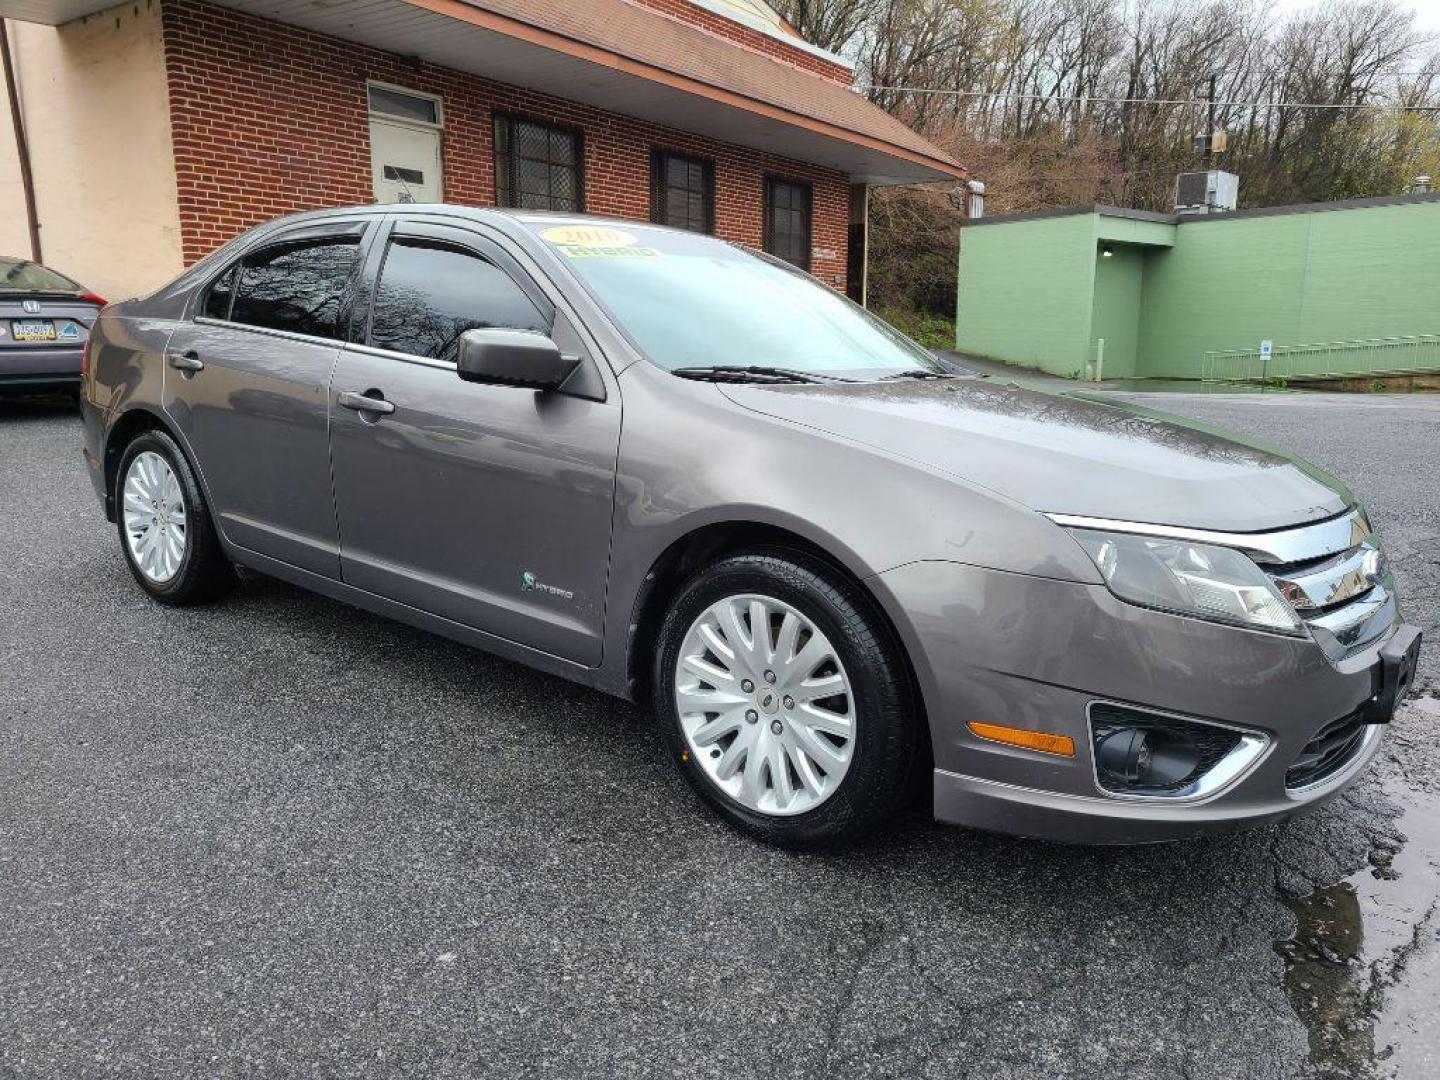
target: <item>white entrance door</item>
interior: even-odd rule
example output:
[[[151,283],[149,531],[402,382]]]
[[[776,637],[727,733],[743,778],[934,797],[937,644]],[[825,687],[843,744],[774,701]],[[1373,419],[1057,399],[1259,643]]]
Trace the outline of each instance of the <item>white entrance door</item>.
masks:
[[[376,202],[385,204],[410,202],[423,203],[437,203],[443,201],[440,147],[440,131],[432,127],[419,127],[372,117],[370,123],[373,185]]]

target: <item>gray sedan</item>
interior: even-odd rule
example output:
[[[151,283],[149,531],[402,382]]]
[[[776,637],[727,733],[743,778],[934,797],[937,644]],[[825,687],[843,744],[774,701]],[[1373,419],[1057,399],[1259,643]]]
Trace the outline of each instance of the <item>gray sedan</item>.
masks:
[[[0,392],[10,388],[41,389],[79,386],[83,350],[91,328],[105,301],[71,279],[37,263],[16,258],[0,257]]]
[[[195,604],[224,594],[240,565],[652,706],[676,764],[703,800],[739,829],[772,843],[811,848],[852,841],[881,827],[922,787],[945,822],[1086,842],[1137,842],[1282,818],[1331,798],[1368,763],[1413,672],[1419,633],[1400,621],[1391,577],[1365,509],[1339,482],[1284,454],[1156,413],[948,373],[898,332],[792,267],[711,238],[637,223],[436,206],[337,209],[274,221],[239,237],[148,298],[109,307],[94,328],[83,398],[86,461],[138,585],[162,604]]]

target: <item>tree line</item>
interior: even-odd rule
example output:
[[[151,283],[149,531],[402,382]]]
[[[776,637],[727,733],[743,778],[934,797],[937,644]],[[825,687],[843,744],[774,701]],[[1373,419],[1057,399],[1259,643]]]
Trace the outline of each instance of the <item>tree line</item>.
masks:
[[[986,213],[1005,213],[1095,202],[1160,211],[1172,209],[1176,174],[1214,166],[1239,174],[1242,207],[1405,193],[1421,174],[1440,174],[1440,42],[1418,29],[1413,10],[1395,0],[1330,0],[1282,17],[1264,0],[814,0],[778,0],[774,5],[808,40],[854,61],[857,85],[870,99],[944,148],[987,185]],[[956,223],[965,197],[957,184],[877,193],[871,205],[871,291],[874,307],[952,314]],[[1208,160],[1195,142],[1210,129],[1212,77],[1214,125],[1229,139],[1227,149]]]

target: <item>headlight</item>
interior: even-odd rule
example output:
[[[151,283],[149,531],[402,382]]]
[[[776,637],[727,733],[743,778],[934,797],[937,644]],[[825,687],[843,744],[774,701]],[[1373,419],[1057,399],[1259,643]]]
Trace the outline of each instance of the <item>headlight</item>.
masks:
[[[1290,604],[1284,599],[1267,575],[1247,556],[1230,548],[1179,540],[1074,528],[1069,530],[1095,562],[1111,591],[1121,599],[1143,606],[1220,622],[1232,623],[1300,636],[1305,628]]]

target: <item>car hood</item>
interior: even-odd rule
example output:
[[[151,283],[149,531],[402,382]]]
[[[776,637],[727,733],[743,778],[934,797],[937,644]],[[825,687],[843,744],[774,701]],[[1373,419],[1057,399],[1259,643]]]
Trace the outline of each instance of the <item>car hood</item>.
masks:
[[[955,475],[1037,511],[1214,530],[1245,532],[1282,528],[1334,516],[1354,503],[1350,492],[1334,478],[1280,450],[1191,421],[1119,401],[1103,402],[1071,393],[1053,393],[1004,381],[956,379],[846,384],[768,386],[726,385],[719,387],[730,400],[747,409],[842,437]]]

